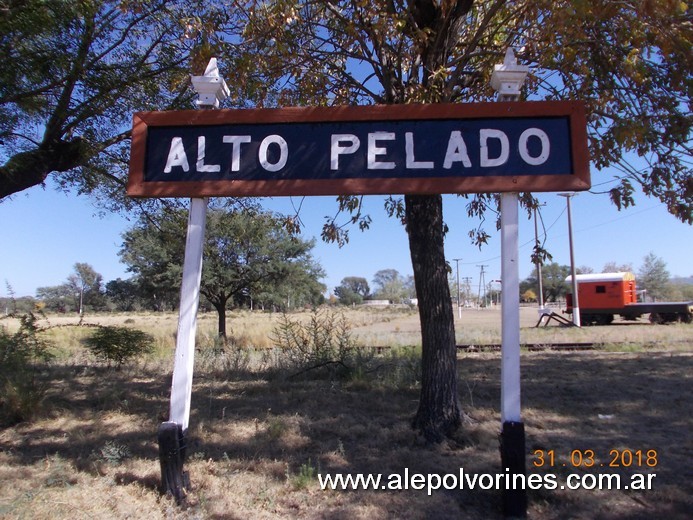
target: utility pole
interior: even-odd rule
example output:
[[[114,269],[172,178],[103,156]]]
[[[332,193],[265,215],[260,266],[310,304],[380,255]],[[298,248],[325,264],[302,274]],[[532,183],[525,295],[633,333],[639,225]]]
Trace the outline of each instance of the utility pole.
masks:
[[[459,262],[463,259],[461,258],[452,259],[456,262],[456,272],[457,294],[457,298],[458,316],[461,320],[462,315],[461,308],[461,298],[460,287],[459,266]]]
[[[462,279],[464,290],[463,292],[465,301],[466,303],[471,297],[471,287],[472,277],[463,277]]]
[[[566,198],[569,236],[569,245],[570,253],[571,271],[572,293],[572,312],[573,324],[578,327],[581,327],[578,291],[578,285],[576,275],[576,266],[574,256],[574,254],[571,208],[571,198],[577,195],[574,193],[559,193],[558,195]]]
[[[486,288],[485,283],[485,267],[488,267],[488,265],[477,265],[477,267],[480,267],[480,273],[478,293],[478,297],[479,305],[481,305],[481,295],[482,287],[485,291]],[[486,292],[484,292],[484,306],[486,306]]]
[[[500,288],[501,289],[497,292],[501,295],[501,297],[497,296],[496,297],[496,304],[500,304],[502,300],[502,284],[502,280],[498,279],[494,280],[489,281],[489,290],[491,293],[491,302],[493,305],[493,285],[491,284],[497,283]]]

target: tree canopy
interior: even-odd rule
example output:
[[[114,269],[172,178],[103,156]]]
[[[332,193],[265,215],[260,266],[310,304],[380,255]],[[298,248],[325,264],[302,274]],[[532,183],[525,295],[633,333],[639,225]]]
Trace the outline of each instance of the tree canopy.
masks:
[[[195,0],[157,0],[146,2],[135,0],[93,0],[74,2],[63,0],[29,0],[3,4],[0,20],[0,53],[4,57],[0,74],[0,199],[44,182],[51,176],[61,188],[96,195],[104,205],[121,209],[133,203],[124,197],[132,113],[139,110],[167,109],[185,107],[192,98],[188,78],[192,68],[199,67],[198,58],[206,28],[200,16],[209,22],[212,12]]]
[[[658,257],[651,251],[649,254],[644,257],[642,265],[637,274],[636,287],[641,290],[645,290],[647,299],[653,301],[662,300],[666,298],[670,278],[670,274],[666,266],[666,262],[662,259]]]
[[[106,304],[103,289],[103,277],[88,263],[76,262],[73,267],[74,271],[68,277],[65,283],[57,286],[41,287],[37,288],[37,297],[50,308],[64,312],[70,310],[83,314],[86,307],[97,310],[105,308]]]
[[[226,308],[244,305],[260,304],[276,306],[282,308],[319,303],[324,287],[319,281],[324,275],[321,267],[311,256],[312,242],[290,235],[273,215],[254,210],[230,211],[211,209],[208,213],[205,238],[201,293],[216,310],[219,316],[218,331],[220,336],[226,337]],[[177,302],[185,248],[186,216],[182,210],[162,210],[155,215],[143,216],[138,223],[125,233],[121,259],[135,275],[135,282],[148,292]]]
[[[620,169],[619,183],[608,191],[618,208],[633,204],[635,185],[665,203],[671,213],[684,222],[693,223],[693,177],[690,170],[691,85],[691,22],[687,4],[668,0],[642,2],[493,0],[485,2],[416,0],[330,1],[277,1],[268,2],[248,1],[241,4],[245,28],[225,55],[241,79],[232,91],[236,99],[253,99],[258,106],[433,103],[490,100],[495,95],[488,83],[494,65],[501,62],[508,47],[516,47],[519,60],[535,70],[526,89],[526,99],[584,100],[588,106],[589,148],[592,163],[600,170],[610,166]],[[422,383],[419,407],[413,423],[429,441],[437,441],[460,426],[462,414],[457,395],[455,336],[443,245],[445,229],[440,195],[409,195],[387,199],[386,210],[406,223],[421,321],[422,339]],[[363,214],[359,197],[339,197],[339,208],[350,213],[350,221],[366,229],[371,217]],[[497,195],[479,194],[468,196],[467,214],[483,218],[489,205],[497,205]],[[348,231],[333,218],[324,226],[323,237],[344,244]],[[490,235],[480,226],[469,234],[476,243],[484,243]],[[537,204],[530,193],[520,198],[529,209]],[[630,164],[632,155],[647,165]]]
[[[488,82],[494,65],[501,62],[506,48],[515,47],[519,60],[533,69],[526,88],[526,99],[580,99],[588,104],[591,160],[598,170],[611,165],[619,170],[620,183],[609,191],[612,199],[619,207],[631,205],[635,185],[665,203],[671,213],[684,222],[692,223],[693,182],[690,167],[692,36],[691,12],[686,3],[669,0],[626,2],[568,0],[559,2],[494,0],[489,2],[420,0],[405,2],[381,0],[366,3],[348,0],[331,2],[309,1],[244,2],[242,45],[234,38],[226,57],[240,78],[232,92],[238,102],[249,99],[261,106],[480,101],[491,99],[494,94]],[[473,214],[484,206],[483,200],[468,207]]]
[[[339,286],[335,287],[334,292],[340,303],[346,305],[358,304],[362,303],[364,298],[368,296],[370,292],[370,288],[366,279],[362,277],[349,276],[342,279]]]
[[[70,2],[63,0],[31,0],[5,5],[0,23],[0,46],[5,61],[0,76],[0,198],[45,182],[50,174],[62,188],[100,195],[104,204],[129,206],[123,195],[131,114],[137,110],[168,109],[190,106],[189,74],[200,73],[211,53],[219,55],[232,91],[231,106],[266,106],[478,101],[492,99],[489,76],[509,46],[515,47],[519,61],[532,67],[526,99],[580,99],[588,102],[591,158],[598,170],[611,165],[619,170],[619,183],[608,191],[618,207],[631,205],[636,187],[664,202],[671,213],[684,222],[693,223],[693,179],[690,168],[691,84],[693,27],[689,5],[673,0],[651,0],[646,2],[493,0],[485,3],[462,0],[449,2],[376,0],[372,2],[299,0],[208,2],[197,0],[97,0]],[[468,206],[475,215],[490,202],[485,196]],[[339,235],[339,226],[326,228],[327,236]],[[369,216],[357,214],[357,220],[367,227]],[[357,209],[359,204],[348,203],[342,209]]]

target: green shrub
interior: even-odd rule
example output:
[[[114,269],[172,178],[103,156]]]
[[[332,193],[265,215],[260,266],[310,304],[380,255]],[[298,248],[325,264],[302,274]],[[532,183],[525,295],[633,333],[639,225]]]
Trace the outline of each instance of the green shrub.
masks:
[[[299,469],[299,473],[293,477],[292,481],[295,489],[305,489],[316,480],[317,474],[319,473],[319,469],[315,467],[312,463],[310,459],[308,459],[307,463],[302,464]],[[287,477],[289,477],[288,470],[287,471]]]
[[[90,337],[85,339],[84,342],[89,350],[97,357],[105,361],[109,364],[114,363],[119,370],[123,363],[136,357],[152,351],[154,347],[154,338],[142,331],[125,327],[107,326],[103,326],[96,329],[95,333]]]
[[[266,351],[263,361],[270,370],[274,369],[279,377],[298,378],[326,378],[381,385],[385,387],[407,389],[417,386],[421,378],[421,354],[420,347],[402,347],[389,349],[384,353],[379,353],[377,348],[360,347],[352,337],[350,324],[343,314],[322,310],[313,313],[309,322],[302,322],[283,315],[278,324],[272,332],[271,339],[276,348]]]
[[[4,328],[0,326],[0,424],[12,424],[31,419],[39,410],[45,396],[46,386],[38,379],[40,363],[49,361],[52,357],[49,351],[50,343],[40,336],[36,318],[31,312],[20,318],[20,328],[15,334],[9,334]]]
[[[127,459],[131,457],[132,453],[126,445],[120,444],[114,441],[107,441],[103,447],[97,451],[92,452],[91,457],[97,461],[104,462],[110,465],[115,466],[122,464]]]
[[[293,373],[290,377],[313,375],[319,377],[326,375],[331,378],[348,379],[359,373],[370,370],[368,366],[372,360],[372,355],[358,348],[351,335],[351,327],[344,315],[326,311],[318,311],[313,313],[309,322],[305,323],[291,319],[284,314],[272,333],[271,340],[278,348],[277,363],[279,368]]]

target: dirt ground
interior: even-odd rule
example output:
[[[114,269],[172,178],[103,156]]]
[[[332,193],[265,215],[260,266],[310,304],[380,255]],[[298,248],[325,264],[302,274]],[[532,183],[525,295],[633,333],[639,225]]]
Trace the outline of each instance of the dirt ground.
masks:
[[[439,446],[425,446],[408,425],[419,401],[417,384],[390,384],[366,380],[339,381],[268,378],[253,372],[232,375],[219,369],[196,373],[186,467],[193,486],[182,508],[157,491],[160,476],[156,430],[167,416],[171,371],[155,360],[143,360],[117,372],[83,356],[52,363],[41,373],[49,388],[42,414],[34,420],[0,429],[0,518],[190,518],[231,519],[264,518],[391,519],[501,518],[501,492],[495,489],[437,489],[429,496],[425,489],[337,491],[320,489],[317,475],[329,473],[412,475],[503,474],[498,448],[500,385],[500,353],[480,352],[459,354],[459,397],[470,420],[454,439]],[[693,508],[691,370],[693,366],[693,326],[636,326],[595,327],[583,334],[640,345],[635,351],[522,352],[522,400],[528,474],[556,475],[557,488],[529,490],[528,517],[536,519],[688,519]],[[604,473],[617,473],[625,484],[636,474],[651,475],[651,490],[560,489],[571,473],[587,480]],[[367,334],[395,334],[406,331],[411,315],[376,324]],[[530,326],[522,330],[523,337],[548,340],[561,332],[556,328],[538,331]],[[463,333],[487,338],[491,334],[479,325]],[[546,463],[537,468],[542,453]],[[668,336],[676,346],[666,346]]]

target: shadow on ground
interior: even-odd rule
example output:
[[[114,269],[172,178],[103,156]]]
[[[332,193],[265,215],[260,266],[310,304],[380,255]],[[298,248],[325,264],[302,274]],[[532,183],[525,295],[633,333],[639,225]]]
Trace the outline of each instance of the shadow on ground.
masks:
[[[423,445],[408,424],[417,407],[417,388],[391,388],[366,382],[268,380],[251,373],[235,379],[219,374],[201,374],[195,379],[187,461],[194,487],[190,497],[195,512],[206,518],[244,518],[255,513],[264,518],[500,518],[500,491],[475,489],[435,490],[429,498],[425,490],[320,492],[315,474],[324,473],[420,474],[492,473],[502,473],[497,445],[500,363],[498,354],[465,354],[459,363],[461,401],[474,422],[449,443],[433,447]],[[628,479],[634,473],[657,473],[653,491],[539,490],[529,492],[531,518],[687,518],[692,506],[690,375],[692,357],[681,354],[615,354],[591,353],[534,353],[522,355],[522,398],[527,437],[528,472],[554,472],[562,479],[570,473],[595,473],[597,468],[573,467],[574,450],[594,452],[596,464],[609,464],[616,453],[656,450],[656,467],[636,462],[610,469]],[[43,373],[50,387],[43,418],[0,430],[0,453],[3,463],[18,470],[56,455],[87,476],[112,478],[115,485],[135,487],[154,495],[158,480],[157,427],[167,416],[170,376],[141,368],[118,372],[98,366],[51,366]],[[534,468],[536,449],[555,451],[556,467]],[[123,461],[140,461],[132,470]]]

